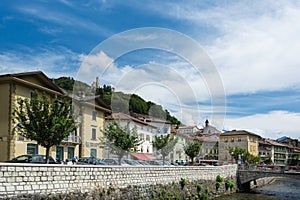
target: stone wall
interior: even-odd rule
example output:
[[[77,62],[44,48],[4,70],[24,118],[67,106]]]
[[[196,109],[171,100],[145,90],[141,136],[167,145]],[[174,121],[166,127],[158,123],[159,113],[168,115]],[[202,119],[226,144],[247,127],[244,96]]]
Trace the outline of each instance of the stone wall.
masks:
[[[112,190],[119,190],[137,187],[142,188],[148,188],[149,186],[166,185],[177,183],[183,178],[191,182],[200,181],[215,181],[217,175],[221,175],[226,179],[236,180],[237,166],[233,165],[213,167],[197,167],[193,166],[189,167],[144,166],[132,166],[128,167],[118,166],[107,166],[59,165],[18,164],[6,163],[0,163],[0,198],[9,198],[22,195],[35,194],[59,194],[74,193],[78,192],[83,193],[89,193],[96,189],[105,191]]]

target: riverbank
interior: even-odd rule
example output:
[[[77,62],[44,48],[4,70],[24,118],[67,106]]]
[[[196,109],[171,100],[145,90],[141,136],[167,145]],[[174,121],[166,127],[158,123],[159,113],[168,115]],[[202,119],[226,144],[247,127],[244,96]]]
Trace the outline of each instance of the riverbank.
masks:
[[[237,193],[229,195],[227,195],[214,199],[217,200],[242,200],[240,199],[247,200],[259,199],[268,200],[299,200],[300,198],[300,181],[299,179],[285,178],[276,178],[276,181],[271,183],[264,186],[254,188],[250,193]]]

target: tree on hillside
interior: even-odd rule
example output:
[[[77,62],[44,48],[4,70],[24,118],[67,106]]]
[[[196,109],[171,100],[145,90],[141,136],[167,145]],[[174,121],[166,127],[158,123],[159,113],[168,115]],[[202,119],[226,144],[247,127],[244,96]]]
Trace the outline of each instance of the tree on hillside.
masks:
[[[18,133],[26,138],[37,141],[38,144],[46,148],[46,163],[48,163],[49,153],[51,147],[55,145],[59,145],[63,139],[67,137],[72,132],[76,130],[75,120],[71,109],[71,102],[65,99],[59,99],[56,97],[53,99],[51,99],[44,94],[40,97],[38,97],[38,93],[35,91],[30,99],[25,99],[19,98],[17,102],[18,106],[17,105],[14,111],[14,119],[15,123],[19,124]]]
[[[181,123],[176,117],[172,116],[171,115],[168,110],[165,110],[166,116],[166,121],[172,122],[171,123],[179,126],[180,124],[181,126]]]
[[[135,94],[132,94],[130,98],[129,105],[129,111],[134,113],[147,114],[148,108],[148,106],[144,99],[143,99],[139,96]]]
[[[188,142],[187,145],[184,146],[184,150],[186,155],[190,157],[191,161],[192,164],[193,162],[195,157],[199,154],[200,150],[202,144],[200,142],[196,141],[191,141],[193,142]]]
[[[166,135],[163,135],[157,136],[156,135],[153,141],[153,147],[155,147],[161,153],[163,160],[163,165],[165,162],[165,157],[169,154],[171,150],[173,150],[178,140],[178,138],[174,138],[174,136],[170,136],[170,134]]]
[[[128,124],[124,127],[123,127],[117,122],[116,121],[108,123],[104,131],[104,135],[106,136],[107,140],[109,140],[111,149],[110,148],[111,153],[112,153],[118,156],[118,160],[120,165],[121,165],[121,160],[132,149],[140,144],[140,141],[138,137],[136,128],[130,129]]]

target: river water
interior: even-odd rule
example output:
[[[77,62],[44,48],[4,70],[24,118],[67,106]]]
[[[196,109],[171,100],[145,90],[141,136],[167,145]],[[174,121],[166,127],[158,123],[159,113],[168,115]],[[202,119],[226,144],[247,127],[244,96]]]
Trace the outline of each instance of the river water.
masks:
[[[254,189],[251,193],[238,193],[221,197],[215,199],[218,200],[300,200],[300,179],[289,179],[283,178],[278,180],[272,184],[268,185],[258,188]]]

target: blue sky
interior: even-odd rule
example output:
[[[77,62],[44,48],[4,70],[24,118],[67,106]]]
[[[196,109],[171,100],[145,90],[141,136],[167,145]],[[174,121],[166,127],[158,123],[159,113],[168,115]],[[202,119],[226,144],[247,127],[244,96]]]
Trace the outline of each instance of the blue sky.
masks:
[[[50,77],[70,76],[77,77],[79,71],[83,72],[84,62],[91,66],[104,66],[112,62],[105,76],[93,68],[89,76],[80,76],[82,80],[91,84],[98,75],[102,84],[111,84],[118,90],[137,93],[144,98],[161,104],[187,125],[202,125],[207,117],[220,129],[246,129],[270,138],[275,138],[285,135],[299,139],[300,127],[300,62],[299,58],[300,40],[300,1],[210,1],[140,1],[88,0],[74,1],[64,0],[18,1],[2,0],[0,4],[0,74],[28,71],[41,70]],[[172,52],[168,52],[157,49],[143,49],[131,52],[116,59],[102,51],[92,56],[91,52],[101,43],[116,34],[129,30],[144,27],[155,27],[173,30],[193,39],[201,45],[220,75],[226,96],[226,119],[220,123],[213,119],[212,115],[223,118],[212,111],[211,93],[202,73],[198,74],[186,60]]]

